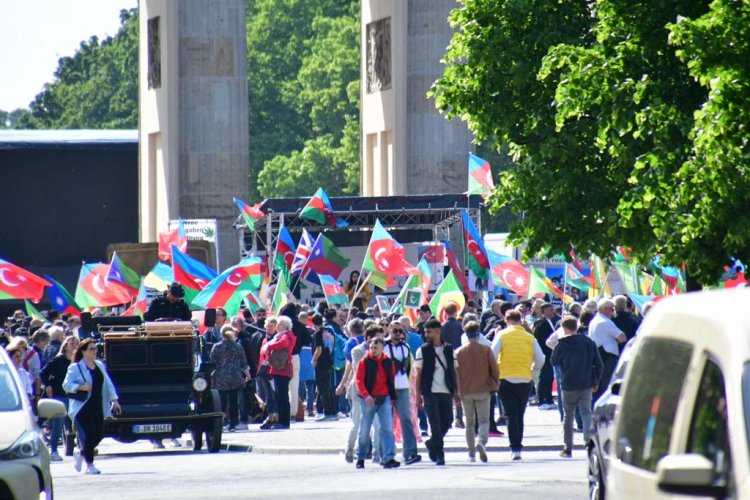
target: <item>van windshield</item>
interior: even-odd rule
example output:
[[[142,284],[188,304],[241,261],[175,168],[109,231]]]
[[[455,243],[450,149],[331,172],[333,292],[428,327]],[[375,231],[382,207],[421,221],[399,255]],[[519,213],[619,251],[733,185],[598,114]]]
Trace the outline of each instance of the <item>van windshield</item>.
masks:
[[[8,365],[0,365],[0,412],[15,411],[20,410],[22,406],[22,402],[20,393],[17,388],[16,383],[10,368]]]

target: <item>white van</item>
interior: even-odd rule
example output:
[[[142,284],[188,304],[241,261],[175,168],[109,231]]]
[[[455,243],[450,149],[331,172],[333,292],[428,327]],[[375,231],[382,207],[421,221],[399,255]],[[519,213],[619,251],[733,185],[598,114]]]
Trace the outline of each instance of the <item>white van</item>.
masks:
[[[614,499],[696,498],[750,498],[750,469],[748,465],[750,409],[750,290],[730,290],[686,294],[665,299],[652,308],[639,333],[640,340],[629,365],[621,391],[622,401],[616,417],[613,440],[614,446],[607,479],[607,497]]]

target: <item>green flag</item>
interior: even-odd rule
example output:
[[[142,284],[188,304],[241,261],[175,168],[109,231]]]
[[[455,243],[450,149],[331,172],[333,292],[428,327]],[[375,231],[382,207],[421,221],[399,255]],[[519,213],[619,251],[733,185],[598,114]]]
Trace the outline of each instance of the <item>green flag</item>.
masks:
[[[35,308],[29,300],[24,300],[26,312],[27,315],[35,319],[39,319],[45,321],[47,320],[42,313]]]
[[[288,293],[289,291],[288,284],[283,272],[278,275],[278,279],[275,292],[274,293],[272,301],[272,308],[275,315],[279,314],[281,308],[288,303]]]
[[[452,302],[456,304],[460,313],[465,304],[465,298],[463,294],[462,288],[452,270],[448,275],[439,286],[429,304],[431,310],[436,317],[441,321],[445,320],[444,310],[447,305]]]

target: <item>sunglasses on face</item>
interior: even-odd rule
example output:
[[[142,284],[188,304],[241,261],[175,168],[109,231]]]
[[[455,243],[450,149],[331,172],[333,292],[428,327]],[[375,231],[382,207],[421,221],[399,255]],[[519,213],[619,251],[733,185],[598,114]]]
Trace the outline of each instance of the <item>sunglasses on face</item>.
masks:
[[[396,333],[404,333],[404,330],[399,328],[395,328],[391,330],[393,331],[391,332]]]

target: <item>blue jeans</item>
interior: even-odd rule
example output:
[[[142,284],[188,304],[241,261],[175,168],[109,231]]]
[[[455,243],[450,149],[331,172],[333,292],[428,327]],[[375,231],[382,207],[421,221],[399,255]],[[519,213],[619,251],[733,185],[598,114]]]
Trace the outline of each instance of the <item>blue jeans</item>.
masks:
[[[313,411],[313,406],[315,401],[316,385],[315,380],[307,380],[300,383],[299,388],[299,398],[306,401],[307,409],[308,413]]]
[[[58,444],[61,438],[66,419],[66,416],[62,416],[50,420],[51,431],[50,432],[50,452],[57,452],[58,448]],[[52,398],[63,403],[67,409],[68,406],[68,399],[64,397],[55,397]]]
[[[358,460],[364,460],[368,450],[370,439],[370,431],[373,421],[376,413],[380,422],[380,455],[381,461],[386,462],[394,458],[395,454],[395,443],[393,431],[393,424],[391,400],[389,396],[385,396],[383,403],[370,406],[367,405],[366,400],[360,398],[361,410],[361,416],[358,443]]]
[[[561,422],[565,421],[564,420],[564,400],[563,391],[561,387],[561,375],[562,377],[561,368],[559,365],[553,365],[553,370],[555,379],[557,383],[558,399],[558,408],[560,412],[561,418]],[[576,409],[575,412],[575,420],[578,427],[588,433],[588,427],[584,427],[584,425],[580,411]]]
[[[414,433],[413,417],[411,410],[410,389],[396,389],[397,398],[395,404],[395,409],[399,417],[400,421],[403,439],[403,453],[404,459],[417,455],[417,448],[416,437]]]

